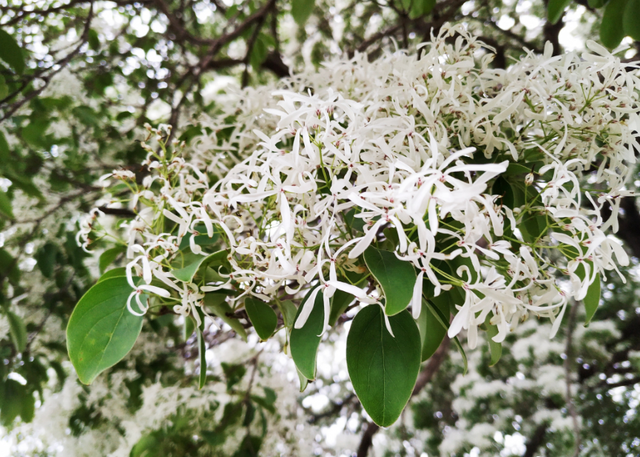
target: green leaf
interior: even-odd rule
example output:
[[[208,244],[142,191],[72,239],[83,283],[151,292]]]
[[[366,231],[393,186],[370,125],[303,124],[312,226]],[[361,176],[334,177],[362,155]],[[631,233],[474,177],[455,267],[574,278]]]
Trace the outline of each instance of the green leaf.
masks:
[[[422,306],[421,313],[416,323],[420,332],[421,340],[421,361],[425,361],[433,355],[442,342],[446,334],[447,330],[439,321],[427,305],[423,301]],[[441,311],[445,315],[449,313],[449,305],[445,302],[440,301],[434,304],[439,307]]]
[[[588,287],[586,296],[583,300],[586,312],[584,324],[586,328],[589,324],[598,308],[601,294],[601,287],[600,274],[597,273],[593,283]],[[585,271],[584,267],[581,263],[576,270],[576,274],[583,281],[585,277]],[[591,272],[594,267],[592,261],[585,261],[591,266]]]
[[[10,148],[2,131],[0,131],[0,161],[3,163],[7,163],[10,159]]]
[[[22,138],[31,146],[36,149],[48,149],[45,137],[46,132],[49,126],[49,122],[44,119],[36,119],[38,120],[33,120],[21,130]]]
[[[262,63],[266,60],[268,53],[268,47],[263,39],[263,35],[259,35],[254,43],[252,50],[251,49],[250,62],[251,66],[254,70],[254,71],[259,69]]]
[[[49,241],[42,246],[37,252],[35,256],[35,260],[37,261],[37,265],[40,270],[45,277],[50,278],[52,277],[55,269],[56,261],[57,254],[59,253],[59,247],[54,243]]]
[[[13,220],[14,217],[12,212],[12,208],[11,201],[6,193],[0,190],[0,216],[3,216],[11,220]]]
[[[547,7],[547,15],[548,21],[552,24],[556,24],[560,19],[565,9],[569,4],[572,0],[549,0]]]
[[[100,124],[100,120],[97,114],[91,107],[84,105],[80,105],[75,107],[71,110],[72,114],[83,124],[89,127],[98,127]]]
[[[414,267],[408,262],[403,261],[397,258],[393,252],[380,250],[370,245],[364,253],[364,259],[366,264],[370,271],[382,288],[385,298],[385,313],[390,316],[397,314],[407,308],[413,296],[413,291],[417,277]]]
[[[32,421],[34,417],[35,411],[35,398],[32,393],[26,392],[24,397],[21,403],[21,408],[20,415],[23,422],[28,423]]]
[[[7,379],[4,385],[4,397],[2,403],[2,407],[0,410],[0,420],[4,426],[9,426],[22,411],[22,405],[27,396],[26,387],[12,379]]]
[[[309,379],[304,376],[300,371],[301,370],[297,369],[298,379],[299,377],[300,386],[299,391],[303,393],[306,389],[309,383]]]
[[[9,92],[8,86],[7,86],[5,78],[1,75],[0,76],[0,100],[4,99],[8,94]]]
[[[271,337],[277,326],[277,315],[268,304],[260,300],[253,298],[247,298],[245,301],[245,309],[249,318],[261,340],[266,340]]]
[[[0,248],[0,276],[4,276],[8,278],[12,283],[17,283],[20,278],[20,271],[18,267],[17,261],[4,249]]]
[[[197,338],[199,351],[200,370],[199,375],[199,389],[202,389],[206,383],[207,372],[206,353],[206,346],[204,338],[202,332],[202,328],[196,327]]]
[[[107,267],[111,265],[120,254],[126,252],[126,247],[122,246],[118,246],[113,248],[106,250],[100,255],[99,262],[99,270],[101,274],[105,271]]]
[[[191,282],[199,269],[204,266],[211,265],[223,265],[227,260],[228,250],[222,250],[207,256],[200,256],[193,262],[183,268],[172,271],[173,275],[178,279],[185,282]]]
[[[241,322],[237,319],[230,316],[233,312],[229,304],[225,301],[226,295],[219,293],[206,293],[204,300],[205,305],[217,316],[233,329],[244,341],[247,341],[247,334]]]
[[[300,373],[306,378],[310,380],[314,380],[316,376],[316,357],[324,322],[324,314],[323,295],[320,291],[316,296],[312,311],[304,325],[299,329],[294,326],[291,331],[290,342],[291,355]],[[297,319],[311,293],[311,291],[307,296],[298,310],[296,317]]]
[[[23,74],[25,67],[25,63],[24,56],[21,49],[13,37],[0,28],[0,58],[13,68],[17,74]]]
[[[436,0],[412,0],[409,15],[409,19],[416,19],[428,15],[432,11],[436,4]]]
[[[159,445],[158,440],[154,434],[148,434],[150,435],[143,436],[133,447],[130,452],[129,457],[148,457],[153,454],[154,449]]]
[[[126,277],[126,268],[124,267],[119,267],[107,271],[98,279],[98,283],[103,281],[107,279],[118,277]]]
[[[60,362],[53,360],[49,361],[50,367],[55,371],[57,379],[57,387],[56,391],[61,390],[67,377],[67,373]]]
[[[294,324],[296,315],[297,313],[297,309],[294,303],[290,300],[286,300],[282,302],[279,302],[279,306],[283,319],[284,323],[287,328],[291,329]]]
[[[487,315],[485,322],[485,326],[487,327],[487,333],[491,357],[489,366],[494,366],[500,360],[502,353],[502,344],[497,342],[493,341],[493,337],[495,337],[498,333],[498,328],[490,323],[491,317],[490,315]]]
[[[291,5],[291,13],[296,23],[300,26],[304,26],[304,25],[311,15],[313,11],[315,3],[315,0],[292,0]]]
[[[600,28],[600,38],[602,42],[607,48],[612,49],[619,45],[624,37],[624,25],[623,23],[627,0],[610,0],[606,6],[605,9]]]
[[[221,367],[225,376],[227,380],[227,390],[230,391],[236,384],[240,382],[246,373],[246,369],[244,365],[238,364],[230,364],[222,362]]]
[[[624,33],[631,38],[636,41],[640,41],[640,0],[628,0],[625,10],[623,20]]]
[[[596,9],[601,7],[605,4],[606,0],[588,0],[588,3],[589,7]]]
[[[195,330],[196,325],[195,320],[194,318],[190,316],[186,316],[184,319],[183,332],[183,340],[186,341],[189,339]]]
[[[27,339],[27,333],[26,326],[22,318],[21,318],[11,311],[7,311],[6,313],[9,324],[10,330],[10,334],[12,342],[17,352],[22,352],[26,349]]]
[[[90,289],[80,300],[73,311],[67,327],[67,345],[69,356],[81,382],[88,385],[103,371],[120,361],[132,348],[141,330],[144,317],[131,314],[127,308],[127,299],[133,291],[125,277],[113,277],[99,282]]]
[[[385,325],[385,317],[381,308],[376,305],[369,305],[362,309],[353,320],[347,339],[346,358],[349,375],[355,391],[362,405],[375,423],[383,427],[392,425],[398,418],[410,398],[419,372],[421,360],[421,345],[419,331],[409,312],[405,311],[389,318],[390,325],[395,337],[390,334]]]
[[[339,318],[345,311],[350,304],[354,301],[355,297],[348,293],[341,290],[336,290],[331,300],[331,304],[329,321],[329,325],[333,326]],[[340,281],[353,284],[358,287],[360,287],[366,282],[368,275],[350,272],[346,273],[347,278],[339,278]]]
[[[190,248],[190,239],[194,236],[194,243],[202,247],[216,245],[219,241],[219,236],[217,232],[214,232],[211,238],[206,233],[204,234],[194,235],[193,233],[189,233],[183,237],[179,246],[179,250],[183,251]],[[199,233],[206,232],[206,227],[202,224],[198,224],[193,228]]]
[[[446,314],[444,314],[441,312],[439,307],[435,307],[431,302],[427,301],[426,303],[432,313],[444,328],[448,330],[449,326],[449,321]],[[464,350],[459,340],[456,335],[452,340],[454,344],[459,352],[463,360],[464,368],[463,374],[466,375],[468,368],[468,359]]]
[[[94,51],[98,50],[100,46],[100,42],[98,34],[95,30],[91,29],[88,32],[88,42],[90,49],[94,50]]]

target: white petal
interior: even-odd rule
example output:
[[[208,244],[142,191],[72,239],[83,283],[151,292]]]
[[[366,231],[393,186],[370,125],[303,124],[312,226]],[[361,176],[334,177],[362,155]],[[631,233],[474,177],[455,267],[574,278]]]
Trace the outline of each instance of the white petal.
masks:
[[[416,319],[420,316],[422,304],[422,296],[423,280],[424,272],[420,271],[416,280],[413,291],[412,305],[412,314],[414,319]]]
[[[320,290],[322,286],[318,286],[312,291],[305,302],[302,306],[302,310],[299,315],[294,325],[294,328],[298,329],[302,328],[305,324],[307,320],[313,309],[316,297]]]
[[[137,288],[138,289],[147,291],[166,298],[170,297],[170,293],[166,290],[162,288],[156,286],[148,285],[142,285]]]

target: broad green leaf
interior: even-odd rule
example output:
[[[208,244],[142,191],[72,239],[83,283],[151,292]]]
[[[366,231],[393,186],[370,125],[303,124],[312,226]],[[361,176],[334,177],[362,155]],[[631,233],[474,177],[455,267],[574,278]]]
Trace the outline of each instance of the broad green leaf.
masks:
[[[310,380],[314,380],[316,376],[316,357],[324,322],[324,316],[323,295],[320,291],[316,296],[312,311],[304,325],[298,329],[294,326],[291,331],[290,341],[291,355],[298,369],[303,376]],[[304,305],[309,297],[309,293],[299,308],[296,317],[296,321]]]
[[[597,273],[593,283],[588,287],[586,296],[583,300],[586,313],[584,326],[588,326],[598,308],[601,294],[601,287],[600,274]],[[585,271],[584,267],[581,263],[576,270],[576,275],[583,281],[585,277]],[[592,261],[586,261],[593,270],[594,267]]]
[[[87,39],[90,49],[91,49],[95,51],[99,49],[100,45],[99,35],[98,34],[94,29],[90,29],[88,32],[88,41]]]
[[[26,386],[24,386],[15,380],[11,379],[6,379],[4,386],[4,395],[2,401],[2,406],[0,410],[0,420],[4,426],[9,426],[22,411],[22,406],[28,395],[26,390]]]
[[[434,316],[443,327],[448,330],[449,326],[449,321],[447,315],[442,313],[439,308],[435,306],[428,301],[426,303],[430,310]],[[468,359],[464,350],[459,340],[456,335],[452,340],[454,344],[459,352],[463,360],[464,369],[463,374],[466,375],[468,368]]]
[[[552,24],[556,24],[560,19],[565,9],[569,4],[572,0],[549,0],[547,7],[547,15],[548,21]]]
[[[107,267],[111,265],[120,254],[126,252],[126,247],[122,246],[118,246],[105,251],[100,255],[99,262],[99,268],[101,275],[105,271]]]
[[[519,176],[529,174],[532,170],[531,165],[528,166],[524,164],[516,162],[511,162],[508,166],[506,171],[501,176]]]
[[[385,298],[385,313],[390,316],[397,314],[407,308],[413,296],[413,291],[417,277],[414,267],[408,262],[403,261],[397,258],[393,252],[380,250],[370,245],[364,253],[364,259],[366,264],[370,271],[382,288]]]
[[[291,13],[295,21],[299,26],[303,26],[306,22],[312,13],[315,5],[315,0],[292,0],[291,5]]]
[[[625,34],[623,20],[627,2],[627,0],[610,0],[606,6],[605,9],[600,28],[600,38],[602,42],[607,48],[612,49],[619,45]]]
[[[35,260],[37,261],[37,265],[40,270],[45,277],[50,278],[53,276],[55,268],[57,255],[59,252],[59,247],[54,243],[49,241],[42,246],[37,252],[35,256]]]
[[[57,387],[55,391],[60,391],[64,385],[64,383],[67,377],[67,373],[60,362],[54,360],[50,360],[49,363],[50,367],[55,371],[57,379]]]
[[[16,283],[20,280],[20,272],[16,259],[9,254],[5,249],[0,248],[0,276],[4,276],[8,278],[11,282]]]
[[[411,4],[410,11],[409,15],[410,19],[415,19],[424,16],[428,15],[433,9],[436,3],[436,0],[413,0],[409,3]]]
[[[10,148],[2,131],[0,131],[0,161],[2,161],[2,163],[7,163],[10,159]]]
[[[423,301],[420,315],[416,322],[421,335],[421,361],[425,361],[433,355],[442,342],[448,330],[442,326],[439,321],[427,305]],[[441,312],[446,316],[449,312],[449,306],[447,302],[440,301],[434,304],[440,308]]]
[[[45,119],[37,119],[32,121],[21,130],[21,135],[24,140],[35,149],[48,149],[48,145],[46,139],[46,132],[49,126],[49,122]]]
[[[254,71],[259,69],[262,63],[266,60],[268,52],[268,47],[263,39],[263,35],[259,35],[256,40],[251,51],[250,59],[250,63]]]
[[[196,323],[194,318],[190,316],[185,316],[184,320],[183,329],[183,340],[186,341],[189,339],[195,330],[196,326]]]
[[[196,273],[202,266],[211,265],[223,265],[227,260],[228,250],[222,250],[207,256],[200,256],[194,261],[183,268],[172,271],[173,275],[178,279],[185,282],[191,282]]]
[[[207,371],[206,354],[206,346],[202,331],[202,328],[196,327],[197,338],[199,353],[200,368],[199,377],[199,389],[203,388],[206,382]]]
[[[115,268],[107,271],[98,279],[98,283],[103,281],[107,279],[118,277],[126,277],[126,268],[124,267],[118,267],[120,268]]]
[[[631,38],[636,41],[640,41],[640,0],[628,0],[625,10],[623,21],[624,33]]]
[[[21,405],[21,409],[20,414],[22,421],[28,423],[32,421],[34,417],[35,413],[35,398],[32,393],[28,392],[25,395]]]
[[[588,3],[589,7],[596,9],[602,7],[606,2],[606,0],[588,0]]]
[[[258,299],[252,298],[247,298],[245,301],[245,309],[249,318],[261,340],[266,340],[271,337],[277,326],[277,315],[268,304]]]
[[[12,210],[12,206],[11,201],[8,195],[4,192],[0,190],[0,216],[3,216],[11,220],[14,218]]]
[[[354,301],[355,297],[348,293],[337,289],[331,299],[331,304],[329,321],[329,325],[333,326],[341,315],[342,315],[350,304]],[[359,287],[360,287],[367,281],[367,275],[351,272],[347,272],[347,278],[339,278],[340,281],[351,283]]]
[[[348,293],[341,290],[337,290],[331,298],[331,304],[329,321],[329,325],[333,326],[341,315],[343,314],[349,305],[354,301],[355,297]]]
[[[7,311],[6,314],[9,323],[11,340],[15,347],[17,352],[22,352],[26,349],[27,339],[27,333],[26,326],[22,318],[21,318],[11,311]]]
[[[297,313],[297,309],[294,303],[290,300],[286,300],[282,302],[279,302],[279,306],[283,319],[284,323],[287,328],[291,329],[295,321],[295,318]]]
[[[300,386],[299,391],[303,393],[306,389],[309,383],[309,379],[308,379],[301,373],[299,369],[297,369],[298,379],[299,377]]]
[[[131,314],[127,308],[127,299],[133,291],[127,281],[126,277],[113,277],[99,282],[90,289],[80,300],[73,311],[67,327],[67,345],[70,358],[81,382],[88,385],[103,371],[120,361],[132,348],[141,330],[144,317]]]
[[[493,341],[493,337],[495,337],[498,333],[498,328],[490,323],[491,317],[490,315],[487,315],[485,322],[485,326],[487,327],[487,334],[490,351],[490,366],[494,366],[500,360],[502,353],[502,344],[497,342]]]
[[[246,373],[246,369],[244,365],[240,364],[232,364],[221,362],[221,367],[227,381],[227,390],[230,391],[234,386],[240,382]]]
[[[234,313],[229,304],[225,301],[226,295],[221,293],[206,293],[204,300],[205,305],[217,316],[228,325],[245,341],[247,340],[247,333],[241,322],[237,319],[229,315]]]
[[[385,325],[385,315],[378,305],[370,305],[360,310],[352,322],[347,339],[346,358],[349,375],[355,391],[362,405],[375,423],[383,427],[390,426],[397,420],[409,399],[415,385],[421,362],[421,344],[419,331],[409,312],[405,311],[388,318],[394,337],[390,334]]]
[[[344,221],[350,229],[360,232],[364,232],[364,219],[355,217],[356,213],[354,208],[351,209],[343,214]]]
[[[0,28],[0,58],[7,63],[10,67],[14,69],[17,74],[23,74],[25,67],[25,62],[23,52],[13,37]]]
[[[263,387],[263,390],[265,395],[264,399],[267,404],[272,405],[274,404],[277,398],[277,394],[276,394],[275,390],[272,389],[268,387]]]
[[[4,99],[9,94],[9,90],[5,79],[1,74],[0,77],[0,100]]]
[[[586,311],[585,322],[585,327],[589,324],[598,308],[601,294],[601,289],[600,274],[598,273],[595,278],[594,282],[590,285],[588,289],[587,294],[583,300],[585,307]]]
[[[182,250],[190,249],[190,239],[194,236],[194,242],[198,245],[202,247],[216,245],[219,241],[219,237],[218,233],[214,231],[213,236],[209,237],[206,233],[197,235],[190,233],[183,237],[179,246],[179,250],[184,251]],[[194,229],[200,233],[206,231],[205,224],[198,224]]]

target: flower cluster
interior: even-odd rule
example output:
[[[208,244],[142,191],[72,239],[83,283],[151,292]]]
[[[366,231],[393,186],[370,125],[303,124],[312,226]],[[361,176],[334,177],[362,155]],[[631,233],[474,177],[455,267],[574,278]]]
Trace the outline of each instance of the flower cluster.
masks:
[[[143,277],[135,292],[156,292],[161,303],[175,305],[174,311],[201,319],[203,297],[209,292],[227,290],[230,304],[242,307],[243,297],[253,296],[277,302],[323,291],[326,329],[331,298],[338,291],[346,292],[362,303],[381,303],[385,293],[368,273],[361,255],[372,245],[394,252],[397,258],[414,266],[417,274],[412,302],[414,317],[419,315],[423,299],[456,292],[460,298],[448,333],[452,338],[465,328],[471,348],[476,344],[478,327],[488,321],[497,327],[496,343],[530,314],[552,318],[556,332],[568,299],[583,300],[594,283],[628,259],[619,242],[604,232],[616,227],[617,213],[635,158],[639,78],[599,45],[589,42],[590,53],[553,56],[549,44],[542,56],[529,53],[506,70],[491,68],[492,51],[459,26],[446,27],[416,54],[388,53],[371,63],[362,55],[326,64],[320,71],[300,74],[272,88],[239,92],[213,117],[201,120],[202,134],[191,141],[192,154],[187,161],[168,148],[166,127],[150,132],[158,136],[158,147],[150,147],[145,166],[152,172],[139,185],[124,172],[116,175],[130,184],[137,216],[127,227],[127,273],[133,286],[136,275]],[[221,249],[226,250],[224,264],[194,277],[175,273]],[[303,325],[315,300],[307,299],[295,325]],[[608,221],[603,219],[603,208],[611,209]],[[141,313],[148,307],[137,300]]]

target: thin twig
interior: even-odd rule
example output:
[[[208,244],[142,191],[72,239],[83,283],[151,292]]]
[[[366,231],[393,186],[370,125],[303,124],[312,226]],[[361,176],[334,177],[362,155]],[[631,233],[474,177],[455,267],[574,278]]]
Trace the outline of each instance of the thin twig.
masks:
[[[565,397],[568,411],[572,419],[573,426],[575,437],[575,448],[574,457],[579,456],[581,443],[579,422],[572,396],[571,385],[571,364],[573,356],[572,353],[572,343],[573,329],[578,306],[574,303],[569,304],[571,308],[567,325],[567,337],[566,341],[564,365],[566,386]]]

